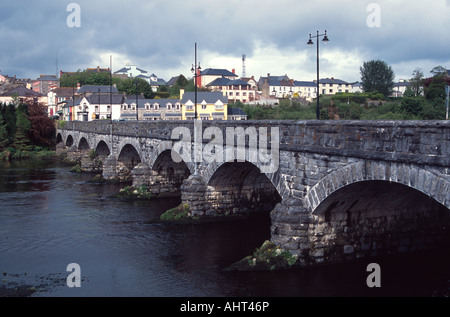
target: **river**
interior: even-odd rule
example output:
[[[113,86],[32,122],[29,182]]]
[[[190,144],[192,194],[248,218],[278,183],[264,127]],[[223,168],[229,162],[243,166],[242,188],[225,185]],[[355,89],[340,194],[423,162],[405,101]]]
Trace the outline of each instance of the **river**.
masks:
[[[28,162],[0,163],[0,259],[1,287],[15,287],[23,284],[34,289],[34,297],[235,297],[265,297],[416,296],[430,297],[448,295],[450,258],[448,250],[359,261],[352,263],[276,272],[230,272],[223,269],[250,254],[266,240],[270,238],[270,216],[264,213],[257,219],[188,225],[163,224],[156,221],[164,211],[179,204],[179,199],[163,199],[148,201],[123,201],[110,197],[119,192],[120,184],[96,184],[89,181],[91,176],[71,173],[69,167],[53,162]],[[381,288],[369,288],[366,283],[367,265],[372,262],[379,263],[381,270]],[[68,287],[66,279],[72,271],[66,269],[70,263],[77,263],[81,270],[81,287]]]

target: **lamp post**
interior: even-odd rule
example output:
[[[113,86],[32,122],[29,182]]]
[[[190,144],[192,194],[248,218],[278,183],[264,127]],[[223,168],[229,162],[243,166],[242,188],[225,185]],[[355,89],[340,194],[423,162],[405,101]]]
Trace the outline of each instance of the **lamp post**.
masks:
[[[310,35],[307,45],[311,46],[315,44],[312,40],[313,38],[317,38],[317,103],[316,114],[317,120],[320,120],[320,109],[319,98],[320,94],[319,89],[319,37],[323,36],[322,40],[325,44],[330,41],[329,40],[327,36],[327,32],[326,29],[324,34],[319,34],[319,31],[317,31],[317,35],[315,36]]]
[[[136,100],[136,118],[137,122],[139,120],[138,117],[138,79],[137,76],[134,80],[135,84]]]
[[[200,63],[197,63],[197,43],[195,43],[195,63],[192,67],[190,71],[194,73],[194,77],[195,93],[195,104],[194,108],[195,112],[195,116],[194,119],[198,119],[197,108],[197,83],[198,71],[200,71],[201,70]]]
[[[194,123],[194,167],[195,167],[194,171],[194,175],[197,176],[198,174],[197,158],[198,159],[197,153],[202,150],[201,149],[201,138],[199,143],[198,136],[199,138],[198,132],[200,132],[200,136],[201,134],[201,125],[200,127],[200,131],[196,131],[198,130],[197,121],[198,117],[197,108],[197,83],[198,73],[201,69],[200,65],[197,61],[197,43],[195,43],[195,63],[192,67],[190,71],[194,73],[195,99],[195,103],[194,108],[195,112]]]

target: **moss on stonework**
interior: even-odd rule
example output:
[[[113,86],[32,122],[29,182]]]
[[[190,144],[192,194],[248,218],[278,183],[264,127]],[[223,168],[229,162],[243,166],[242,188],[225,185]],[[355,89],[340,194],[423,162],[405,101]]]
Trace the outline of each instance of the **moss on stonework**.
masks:
[[[186,204],[181,204],[178,206],[168,210],[163,214],[159,218],[163,221],[178,221],[186,219],[189,217],[189,206]]]
[[[275,270],[288,269],[292,267],[298,261],[298,256],[292,254],[288,251],[281,248],[274,243],[270,241],[265,241],[261,247],[255,250],[253,254],[231,265],[227,270],[242,271],[256,271]]]

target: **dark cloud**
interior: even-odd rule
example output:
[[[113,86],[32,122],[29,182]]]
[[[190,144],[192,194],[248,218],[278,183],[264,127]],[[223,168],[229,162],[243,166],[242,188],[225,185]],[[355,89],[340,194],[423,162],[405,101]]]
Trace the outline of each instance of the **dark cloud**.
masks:
[[[306,46],[309,34],[327,30],[331,41],[322,51],[324,69],[338,77],[343,77],[337,72],[356,73],[358,77],[361,60],[382,59],[391,64],[407,67],[424,60],[438,64],[450,63],[448,52],[450,21],[450,9],[447,0],[435,0],[431,2],[386,1],[323,0],[319,2],[290,0],[273,1],[247,0],[243,2],[237,0],[217,1],[207,0],[99,1],[85,0],[75,1],[81,8],[81,28],[69,28],[66,23],[69,12],[65,11],[69,2],[55,0],[45,1],[18,0],[0,3],[0,41],[1,45],[0,66],[2,73],[24,77],[36,77],[43,73],[55,73],[57,54],[60,69],[68,71],[97,66],[92,64],[103,62],[102,68],[110,64],[102,55],[114,54],[121,62],[125,59],[151,71],[156,68],[162,77],[172,77],[172,72],[183,71],[187,76],[194,57],[194,42],[198,43],[200,56],[204,66],[208,66],[207,56],[235,57],[238,62],[242,53],[254,60],[267,61],[267,65],[254,65],[255,76],[264,75],[268,72],[283,74],[292,72],[297,76],[310,76],[314,71],[314,50]],[[372,1],[380,7],[381,27],[370,28],[367,24],[367,18],[372,13],[366,9]],[[276,65],[277,55],[271,55],[269,59],[259,56],[265,47],[280,55],[279,69],[266,70],[265,67]],[[285,54],[291,54],[293,60],[287,64]],[[124,65],[116,65],[115,69]]]

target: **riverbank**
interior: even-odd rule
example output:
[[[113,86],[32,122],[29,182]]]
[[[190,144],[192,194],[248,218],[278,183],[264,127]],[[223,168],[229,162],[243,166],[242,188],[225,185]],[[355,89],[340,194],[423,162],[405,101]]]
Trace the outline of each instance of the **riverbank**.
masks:
[[[8,148],[0,152],[0,161],[8,161],[41,159],[56,159],[57,157],[56,151],[52,150],[44,149],[37,147],[31,151],[25,151],[17,150],[12,148]]]

